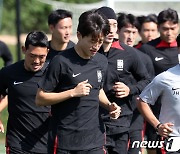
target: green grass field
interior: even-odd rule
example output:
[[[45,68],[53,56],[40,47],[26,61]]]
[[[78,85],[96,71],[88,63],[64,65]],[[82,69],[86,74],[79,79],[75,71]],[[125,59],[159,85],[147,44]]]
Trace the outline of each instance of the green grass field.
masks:
[[[0,143],[0,154],[5,154],[5,147],[4,143]]]

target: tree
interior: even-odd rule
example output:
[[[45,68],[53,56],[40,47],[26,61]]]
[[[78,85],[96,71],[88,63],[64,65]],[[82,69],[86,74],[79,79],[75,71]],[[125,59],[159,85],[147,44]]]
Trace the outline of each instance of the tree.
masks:
[[[40,2],[36,0],[20,0],[21,4],[21,27],[21,31],[22,33],[26,33],[33,30],[41,30],[47,32],[48,32],[48,28],[47,19],[49,14],[52,10],[52,9],[51,5],[48,5]],[[16,32],[16,28],[15,24],[16,16],[15,0],[4,0],[3,9],[2,24],[1,33],[11,34],[15,34]]]
[[[58,1],[66,2],[73,3],[92,3],[101,1],[103,0],[55,0]]]
[[[27,33],[33,30],[41,30],[45,32],[49,32],[48,28],[47,19],[49,14],[52,10],[52,6],[47,4],[45,4],[37,0],[20,0],[21,16],[21,32],[23,33]],[[3,34],[16,34],[16,27],[15,23],[16,17],[16,8],[15,6],[16,0],[3,0],[3,4],[2,19],[1,29],[0,33]],[[55,0],[58,1],[74,3],[91,3],[100,1],[102,0]]]

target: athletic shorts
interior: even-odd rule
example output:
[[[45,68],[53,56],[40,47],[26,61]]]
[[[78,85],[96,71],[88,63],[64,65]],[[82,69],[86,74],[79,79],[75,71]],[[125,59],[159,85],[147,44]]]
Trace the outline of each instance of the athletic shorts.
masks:
[[[106,151],[104,147],[100,147],[102,148],[96,148],[88,150],[68,150],[60,149],[56,149],[56,153],[55,150],[53,154],[106,154]]]
[[[27,151],[17,148],[13,147],[6,147],[6,154],[48,154],[46,153],[39,153]]]
[[[112,135],[106,135],[106,145],[107,153],[110,154],[127,154],[128,144],[128,132],[123,132],[123,133]]]
[[[141,152],[141,148],[139,147],[131,147],[133,146],[133,142],[136,141],[137,141],[141,142],[142,140],[142,130],[133,130],[135,131],[130,131],[129,134],[129,143],[128,154],[139,154]]]

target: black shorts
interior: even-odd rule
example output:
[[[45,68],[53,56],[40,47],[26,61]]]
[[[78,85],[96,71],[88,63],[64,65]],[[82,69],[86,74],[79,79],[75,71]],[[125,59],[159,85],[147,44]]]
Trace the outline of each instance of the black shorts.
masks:
[[[52,153],[55,154],[106,154],[106,151],[104,147],[100,147],[102,148],[96,148],[88,150],[68,150],[60,149],[56,149],[56,152]]]
[[[141,152],[142,151],[140,147],[136,148],[138,147],[133,147],[132,149],[132,146],[134,141],[138,141],[141,142],[142,140],[142,130],[133,130],[135,131],[130,131],[129,134],[129,145],[128,154],[137,154]]]
[[[46,153],[39,153],[27,151],[17,148],[13,147],[6,147],[6,154],[48,154]]]
[[[107,153],[110,154],[127,154],[128,144],[128,132],[126,132],[122,133],[113,135],[107,135],[106,138],[106,145]]]

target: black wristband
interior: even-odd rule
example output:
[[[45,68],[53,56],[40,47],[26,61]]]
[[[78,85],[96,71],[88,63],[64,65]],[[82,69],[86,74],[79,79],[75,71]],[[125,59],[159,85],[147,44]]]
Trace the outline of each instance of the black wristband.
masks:
[[[161,125],[163,124],[161,123],[159,123],[156,127],[156,129],[157,133],[160,126]]]

